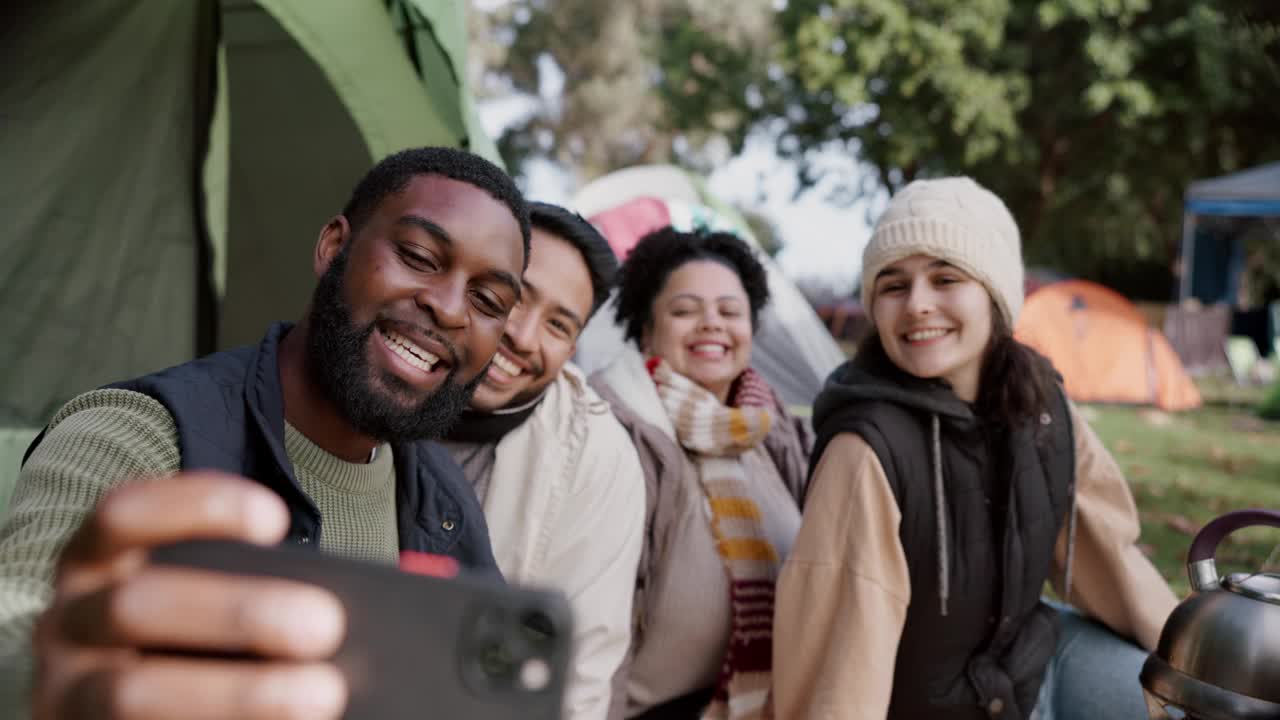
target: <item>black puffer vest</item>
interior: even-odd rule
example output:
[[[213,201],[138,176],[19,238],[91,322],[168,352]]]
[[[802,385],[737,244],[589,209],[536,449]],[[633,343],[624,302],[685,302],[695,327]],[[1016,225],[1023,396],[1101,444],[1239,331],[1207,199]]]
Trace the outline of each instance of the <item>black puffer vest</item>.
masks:
[[[850,362],[834,371],[816,402],[814,420],[818,435],[814,466],[829,440],[840,432],[855,432],[871,446],[886,474],[901,513],[900,536],[908,562],[912,596],[896,660],[889,718],[1019,719],[1030,717],[1057,635],[1056,612],[1040,601],[1040,593],[1050,572],[1054,547],[1062,526],[1073,512],[1074,448],[1068,407],[1061,393],[1039,428],[993,429],[985,427],[943,382],[919,380],[893,368],[868,369]]]
[[[106,386],[144,393],[161,402],[172,415],[177,428],[182,470],[213,469],[238,474],[255,480],[275,491],[285,502],[292,517],[287,541],[318,548],[322,524],[320,513],[299,485],[284,447],[284,405],[278,367],[278,343],[292,326],[277,322],[257,346],[247,346],[217,353],[137,379]],[[455,462],[441,447],[428,441],[393,446],[396,472],[396,497],[400,549],[453,556],[463,566],[498,575],[481,507]],[[23,461],[43,439],[43,432],[29,447]]]

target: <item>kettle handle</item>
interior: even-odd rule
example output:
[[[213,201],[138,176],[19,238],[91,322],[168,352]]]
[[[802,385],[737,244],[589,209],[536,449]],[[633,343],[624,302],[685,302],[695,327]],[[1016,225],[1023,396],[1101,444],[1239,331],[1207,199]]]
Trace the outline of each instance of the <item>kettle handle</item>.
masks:
[[[1211,521],[1200,530],[1192,542],[1188,555],[1188,572],[1192,589],[1196,591],[1212,590],[1218,587],[1219,581],[1215,560],[1216,550],[1221,541],[1230,534],[1245,527],[1258,526],[1280,527],[1280,512],[1262,509],[1251,509],[1230,512]]]

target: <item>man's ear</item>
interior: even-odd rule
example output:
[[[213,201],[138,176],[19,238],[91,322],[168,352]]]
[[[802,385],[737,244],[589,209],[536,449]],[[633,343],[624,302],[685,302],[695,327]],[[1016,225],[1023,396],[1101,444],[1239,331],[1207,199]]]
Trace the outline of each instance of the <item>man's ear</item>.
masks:
[[[327,270],[332,261],[352,239],[352,233],[350,225],[347,219],[344,215],[339,214],[330,219],[322,229],[315,247],[313,262],[313,268],[317,278],[321,277]]]

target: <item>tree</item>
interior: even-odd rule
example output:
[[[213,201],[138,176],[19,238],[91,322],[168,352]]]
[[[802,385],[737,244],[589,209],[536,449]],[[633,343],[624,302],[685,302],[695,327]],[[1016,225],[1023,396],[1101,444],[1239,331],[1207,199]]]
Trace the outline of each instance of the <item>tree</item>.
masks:
[[[1188,182],[1280,156],[1280,6],[1242,0],[1042,0],[791,0],[778,15],[771,81],[763,85],[750,121],[731,134],[738,144],[755,125],[777,132],[779,151],[802,162],[802,180],[812,183],[820,171],[812,161],[820,149],[851,152],[875,168],[874,184],[894,189],[919,176],[968,173],[1006,199],[1023,229],[1026,258],[1106,281],[1134,294],[1167,298],[1181,215],[1181,196]],[[849,191],[855,195],[873,189],[850,180]],[[1153,268],[1160,276],[1151,288],[1142,286]]]
[[[678,161],[695,169],[706,169],[717,158],[702,154],[713,138],[746,125],[750,108],[743,103],[722,107],[719,114],[705,113],[700,98],[709,90],[732,94],[764,73],[765,54],[773,35],[768,0],[629,0],[625,2],[600,2],[596,0],[515,0],[487,13],[472,13],[472,48],[481,61],[475,87],[497,94],[515,91],[536,95],[549,70],[548,61],[564,74],[565,85],[559,97],[540,100],[532,114],[504,132],[498,143],[505,159],[515,172],[530,156],[545,156],[576,170],[584,181],[622,167],[642,163]],[[696,123],[678,119],[685,115],[698,116]]]
[[[832,172],[823,153],[848,153],[873,169],[870,174],[842,176],[834,200],[845,201],[901,186],[917,177],[968,173],[1005,199],[1020,223],[1027,260],[1096,279],[1137,297],[1167,299],[1180,230],[1182,195],[1188,183],[1280,157],[1280,3],[1243,0],[789,0],[775,13],[769,0],[634,0],[620,4],[581,0],[513,0],[492,14],[474,13],[485,25],[472,36],[502,87],[533,91],[548,60],[563,70],[567,81],[559,101],[544,100],[532,116],[503,135],[499,146],[514,169],[530,154],[547,156],[577,170],[582,180],[634,163],[675,161],[702,171],[720,163],[755,131],[775,136],[780,154],[799,161],[803,189]]]

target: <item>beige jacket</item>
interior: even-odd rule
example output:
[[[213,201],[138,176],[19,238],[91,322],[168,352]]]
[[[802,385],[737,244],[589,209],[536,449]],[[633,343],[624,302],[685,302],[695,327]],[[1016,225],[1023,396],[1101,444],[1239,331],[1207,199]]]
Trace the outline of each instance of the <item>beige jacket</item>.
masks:
[[[847,433],[835,436],[818,462],[806,500],[803,526],[780,577],[775,618],[774,673],[774,709],[778,719],[882,719],[887,716],[897,649],[911,595],[906,557],[899,536],[900,510],[874,450],[859,435]],[[1077,500],[1077,522],[1070,603],[1151,651],[1165,620],[1177,602],[1166,582],[1137,547],[1140,526],[1135,504],[1123,474],[1094,432],[1073,406]],[[1066,522],[1055,549],[1052,578],[1058,593],[1067,554]]]
[[[579,369],[567,364],[530,417],[498,442],[490,487],[483,506],[497,564],[509,582],[556,588],[567,594],[574,613],[574,655],[564,718],[571,720],[593,720],[607,716],[612,678],[627,652],[630,639],[633,591],[644,526],[645,486],[634,446],[603,400],[589,388]]]

